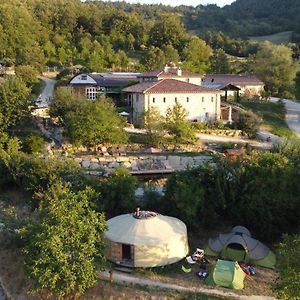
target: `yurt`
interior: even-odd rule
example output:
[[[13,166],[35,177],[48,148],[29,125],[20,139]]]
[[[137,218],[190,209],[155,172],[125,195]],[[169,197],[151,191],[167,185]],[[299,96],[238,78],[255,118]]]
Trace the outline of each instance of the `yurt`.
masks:
[[[129,267],[153,267],[166,265],[174,263],[180,260],[186,256],[188,251],[187,229],[185,224],[178,219],[153,212],[137,210],[135,213],[125,214],[109,219],[107,222],[108,229],[105,234],[107,246],[107,258],[111,261],[117,264]]]

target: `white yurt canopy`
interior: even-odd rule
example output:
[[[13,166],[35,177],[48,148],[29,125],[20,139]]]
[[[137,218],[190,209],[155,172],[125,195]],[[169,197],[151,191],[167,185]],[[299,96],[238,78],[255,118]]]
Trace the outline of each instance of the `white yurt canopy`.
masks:
[[[187,237],[187,229],[185,224],[178,219],[150,212],[146,212],[149,214],[144,217],[138,218],[133,214],[126,214],[115,217],[107,221],[108,229],[105,234],[106,238],[114,242],[126,244],[139,245],[153,245],[164,244],[171,239],[173,240],[178,238],[182,239]],[[139,212],[143,214],[144,212]]]

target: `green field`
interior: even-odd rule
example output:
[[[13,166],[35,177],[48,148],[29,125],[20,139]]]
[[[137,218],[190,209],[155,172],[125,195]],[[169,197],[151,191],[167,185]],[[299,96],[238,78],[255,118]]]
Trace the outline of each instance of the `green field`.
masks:
[[[292,31],[286,31],[284,32],[280,32],[272,35],[258,36],[253,36],[249,37],[249,39],[259,42],[269,41],[275,44],[286,44],[290,42],[290,38],[292,33]]]

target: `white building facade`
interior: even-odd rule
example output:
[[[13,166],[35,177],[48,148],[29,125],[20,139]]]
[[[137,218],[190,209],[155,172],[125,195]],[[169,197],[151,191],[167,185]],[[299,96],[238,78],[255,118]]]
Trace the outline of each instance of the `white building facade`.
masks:
[[[156,108],[162,116],[166,116],[168,108],[172,107],[177,103],[181,104],[188,114],[187,119],[193,122],[214,121],[220,119],[221,111],[221,97],[222,91],[211,89],[206,89],[196,85],[172,79],[166,79],[156,82],[146,82],[129,87],[123,90],[123,91],[128,93],[128,100],[132,108],[132,120],[134,124],[139,124],[140,121],[143,114],[151,108]]]

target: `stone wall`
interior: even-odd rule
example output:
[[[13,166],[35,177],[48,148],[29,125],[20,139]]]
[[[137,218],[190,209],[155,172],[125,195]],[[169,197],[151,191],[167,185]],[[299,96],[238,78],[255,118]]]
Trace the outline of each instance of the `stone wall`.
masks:
[[[204,164],[205,163],[212,160],[211,156],[207,154],[202,154],[190,156],[182,155],[161,155],[139,154],[141,155],[119,156],[115,157],[111,156],[107,157],[88,156],[78,156],[73,159],[85,170],[92,175],[109,174],[114,172],[118,168],[122,167],[127,169],[130,171],[133,164],[138,161],[144,161],[150,164],[155,164],[159,159],[163,164],[172,168],[175,170],[183,170],[189,168],[194,168]]]

